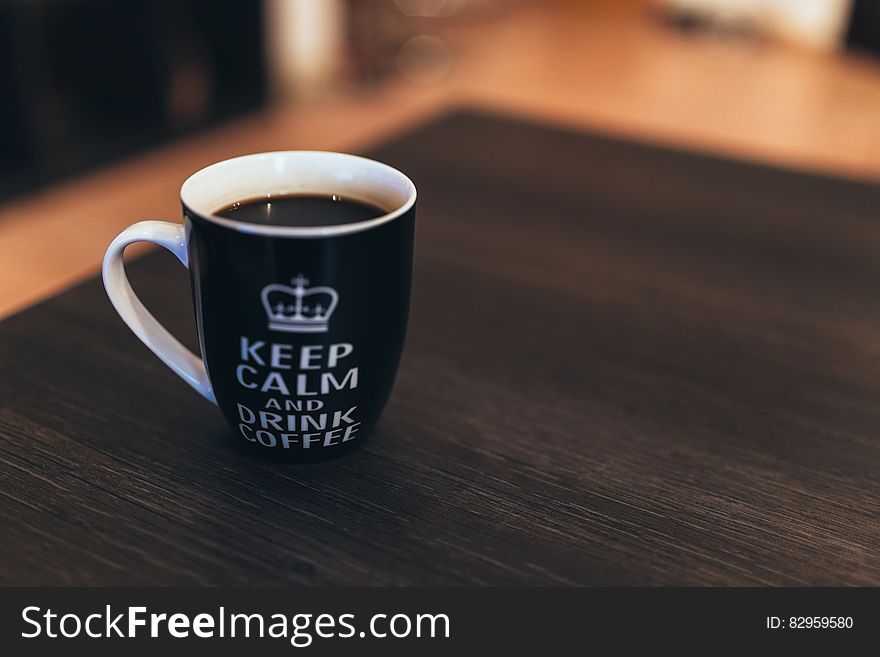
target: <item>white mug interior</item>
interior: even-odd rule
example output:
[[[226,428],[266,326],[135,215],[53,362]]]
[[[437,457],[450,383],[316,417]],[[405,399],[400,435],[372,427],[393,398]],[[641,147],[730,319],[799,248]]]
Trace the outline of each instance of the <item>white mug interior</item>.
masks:
[[[242,156],[219,162],[198,171],[185,181],[180,192],[183,204],[205,219],[244,232],[277,236],[306,237],[323,237],[353,233],[372,228],[395,219],[408,211],[416,201],[416,189],[411,180],[401,172],[380,162],[348,154],[318,151],[276,151]],[[292,195],[335,195],[379,207],[385,214],[365,221],[329,226],[283,226],[254,224],[218,216],[218,212],[237,202]]]

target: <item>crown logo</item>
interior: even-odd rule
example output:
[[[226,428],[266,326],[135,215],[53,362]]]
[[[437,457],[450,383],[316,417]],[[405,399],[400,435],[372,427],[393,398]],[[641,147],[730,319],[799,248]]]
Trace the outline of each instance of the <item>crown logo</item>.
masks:
[[[306,288],[310,281],[299,273],[292,281],[293,287],[277,284],[271,284],[264,287],[261,294],[261,300],[268,317],[268,328],[275,331],[299,333],[310,333],[327,332],[328,322],[338,303],[338,294],[334,289],[325,286]]]

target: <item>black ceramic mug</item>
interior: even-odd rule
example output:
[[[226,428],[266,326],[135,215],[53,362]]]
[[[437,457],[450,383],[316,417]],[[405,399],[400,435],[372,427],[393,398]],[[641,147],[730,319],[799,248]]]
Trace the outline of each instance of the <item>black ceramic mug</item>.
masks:
[[[222,411],[242,443],[272,456],[297,461],[313,461],[335,456],[360,444],[374,426],[391,392],[403,346],[409,309],[416,193],[413,183],[399,171],[375,161],[340,153],[288,151],[249,155],[216,163],[192,175],[181,187],[184,224],[145,220],[126,229],[108,246],[103,265],[103,282],[113,305],[134,333],[167,365]],[[149,241],[169,249],[190,272],[201,359],[183,346],[146,310],[132,290],[124,272],[123,252],[128,243]],[[386,214],[368,220],[331,226],[281,226],[244,223],[215,214],[235,202],[275,195],[340,195],[382,209]]]

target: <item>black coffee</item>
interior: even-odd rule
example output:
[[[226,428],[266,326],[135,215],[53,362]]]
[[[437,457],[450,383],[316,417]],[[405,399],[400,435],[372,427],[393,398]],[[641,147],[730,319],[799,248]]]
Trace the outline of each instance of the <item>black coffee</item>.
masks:
[[[337,195],[289,195],[239,201],[217,212],[219,216],[243,222],[266,225],[285,226],[327,226],[359,222],[375,218],[385,214],[384,210],[362,202],[344,198]]]

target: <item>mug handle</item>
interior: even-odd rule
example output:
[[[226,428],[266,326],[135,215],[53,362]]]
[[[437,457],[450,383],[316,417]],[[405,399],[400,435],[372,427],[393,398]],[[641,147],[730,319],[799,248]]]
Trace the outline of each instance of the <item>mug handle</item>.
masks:
[[[144,306],[133,290],[125,273],[123,255],[126,246],[139,241],[151,242],[165,248],[175,255],[184,266],[188,268],[188,254],[184,225],[163,221],[143,221],[134,224],[122,231],[109,245],[104,256],[102,270],[104,287],[114,307],[122,319],[142,342],[169,367],[208,400],[216,404],[214,393],[203,361],[183,345],[165,328],[155,318]]]

